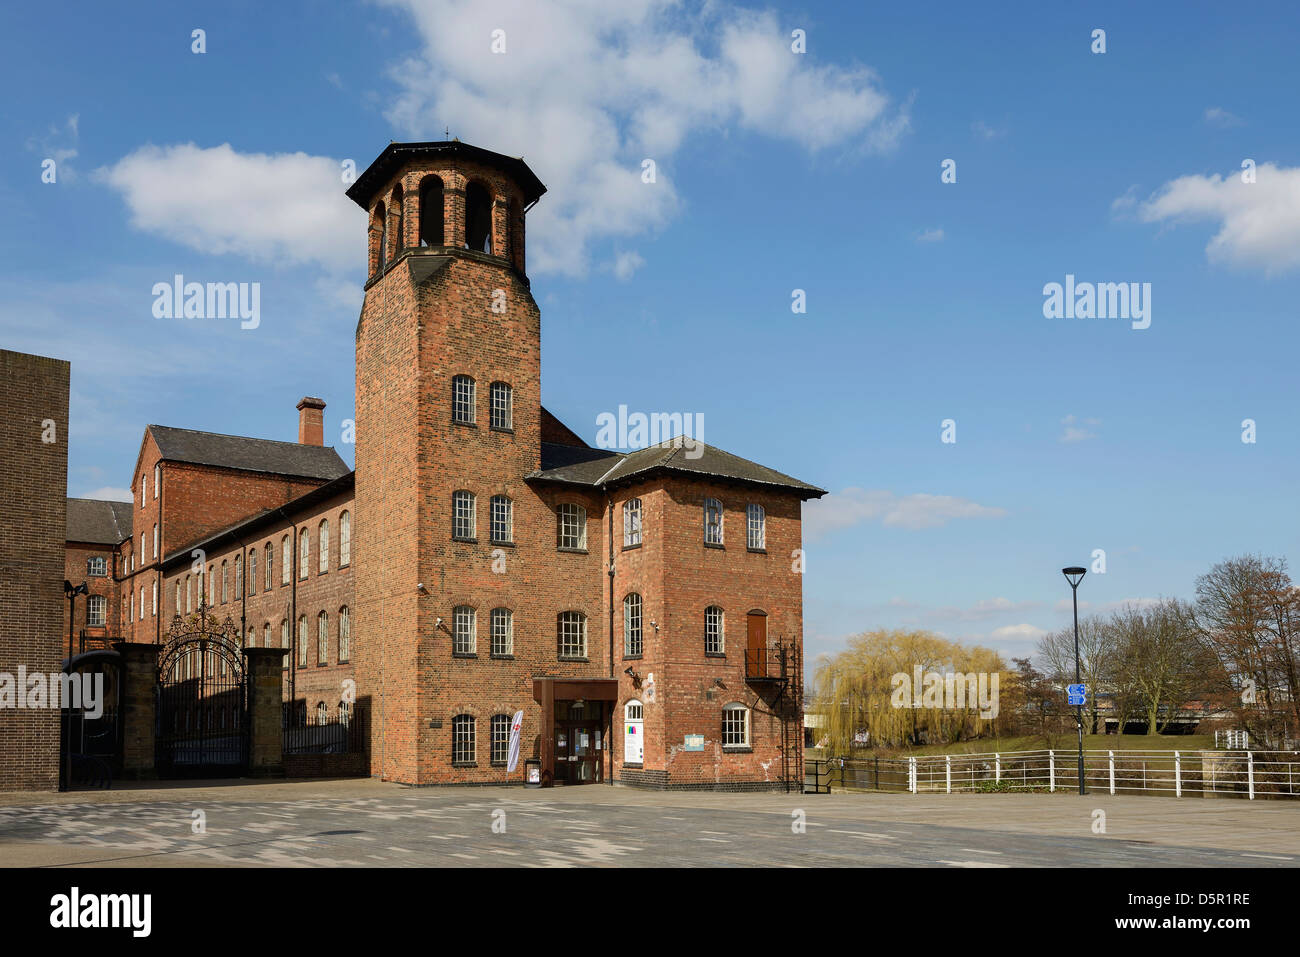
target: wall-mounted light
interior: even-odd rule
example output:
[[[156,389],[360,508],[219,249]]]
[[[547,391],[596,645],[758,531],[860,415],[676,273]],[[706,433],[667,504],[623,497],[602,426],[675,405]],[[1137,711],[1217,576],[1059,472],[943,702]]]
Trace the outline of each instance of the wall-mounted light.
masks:
[[[623,672],[630,677],[635,687],[639,689],[641,686],[641,676],[630,666]]]

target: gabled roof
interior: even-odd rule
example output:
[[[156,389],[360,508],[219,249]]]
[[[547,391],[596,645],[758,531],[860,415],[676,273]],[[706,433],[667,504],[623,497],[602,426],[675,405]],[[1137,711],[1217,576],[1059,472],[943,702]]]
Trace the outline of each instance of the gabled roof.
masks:
[[[315,479],[332,480],[350,472],[347,465],[333,448],[175,428],[150,424],[147,428],[152,435],[164,460]]]
[[[66,522],[66,541],[94,544],[116,545],[132,535],[132,503],[69,497],[67,501]]]
[[[547,443],[542,444],[542,468],[525,477],[531,480],[606,488],[642,480],[664,473],[671,473],[775,488],[794,492],[802,499],[818,498],[825,494],[825,490],[717,448],[689,439],[677,438],[626,454],[596,449],[581,449]]]

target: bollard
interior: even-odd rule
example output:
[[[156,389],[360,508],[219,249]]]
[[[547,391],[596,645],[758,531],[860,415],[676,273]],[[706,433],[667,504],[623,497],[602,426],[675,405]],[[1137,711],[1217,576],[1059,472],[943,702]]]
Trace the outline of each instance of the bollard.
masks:
[[[1108,753],[1109,775],[1109,790],[1111,795],[1115,795],[1115,772],[1114,753],[1111,749]]]
[[[1249,799],[1254,801],[1255,795],[1253,759],[1253,752],[1247,751],[1248,765],[1248,783]]]
[[[945,777],[946,781],[946,793],[951,794],[952,789],[951,776],[951,755],[946,755]]]
[[[1055,787],[1055,767],[1054,750],[1049,750],[1049,792],[1054,793]]]
[[[995,753],[995,781],[1000,783],[1001,776],[1000,753]]]
[[[1182,797],[1181,778],[1181,758],[1179,750],[1174,752],[1175,766],[1175,797]]]

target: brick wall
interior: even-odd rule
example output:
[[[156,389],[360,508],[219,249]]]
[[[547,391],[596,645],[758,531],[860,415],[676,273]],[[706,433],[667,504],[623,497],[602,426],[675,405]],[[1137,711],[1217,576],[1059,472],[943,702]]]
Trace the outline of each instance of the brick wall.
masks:
[[[67,542],[65,550],[65,562],[64,577],[75,585],[85,582],[90,595],[77,597],[75,611],[74,633],[79,636],[84,628],[88,639],[119,638],[122,621],[121,601],[122,587],[113,579],[117,569],[117,547],[100,544]],[[89,624],[89,596],[97,596],[105,598],[105,617],[103,626],[93,626]],[[103,558],[106,571],[105,576],[93,576],[88,573],[88,563],[91,558]],[[67,636],[69,607],[66,601],[63,606],[62,634]]]
[[[66,600],[62,588],[65,568],[67,440],[70,365],[65,361],[0,350],[0,460],[6,464],[0,473],[0,558],[0,671],[16,676],[19,667],[49,675],[60,673]],[[0,707],[0,739],[3,743],[3,758],[0,762],[0,790],[56,790],[58,785],[59,731],[60,712],[56,709],[17,709]]]

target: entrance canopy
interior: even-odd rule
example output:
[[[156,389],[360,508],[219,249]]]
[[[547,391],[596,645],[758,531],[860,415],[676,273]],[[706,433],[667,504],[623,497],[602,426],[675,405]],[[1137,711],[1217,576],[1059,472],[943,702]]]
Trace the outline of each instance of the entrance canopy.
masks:
[[[533,696],[540,706],[540,742],[539,755],[544,787],[559,783],[594,783],[604,778],[606,754],[610,756],[609,778],[612,782],[612,748],[608,747],[611,729],[610,725],[618,697],[618,679],[584,679],[544,677],[533,679]],[[562,715],[563,721],[557,721],[557,702]],[[595,708],[587,709],[587,703],[595,704]]]

